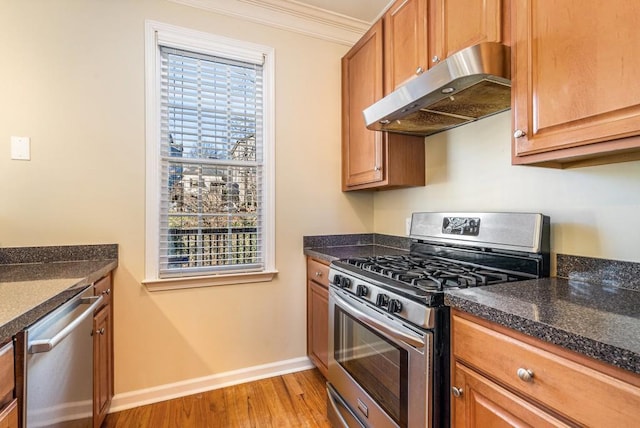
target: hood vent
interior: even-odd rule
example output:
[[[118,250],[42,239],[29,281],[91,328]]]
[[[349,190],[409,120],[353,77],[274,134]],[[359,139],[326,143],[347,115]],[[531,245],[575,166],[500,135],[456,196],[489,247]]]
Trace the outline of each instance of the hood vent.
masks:
[[[414,78],[396,90],[363,111],[367,129],[423,136],[430,135],[486,117],[509,109],[511,105],[510,76],[510,48],[499,43],[487,42],[467,48],[454,54],[421,75]]]

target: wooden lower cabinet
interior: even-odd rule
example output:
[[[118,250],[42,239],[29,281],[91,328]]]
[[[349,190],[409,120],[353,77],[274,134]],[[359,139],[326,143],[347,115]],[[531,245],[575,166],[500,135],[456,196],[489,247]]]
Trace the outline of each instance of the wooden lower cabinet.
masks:
[[[307,262],[307,353],[309,357],[326,379],[328,373],[328,271],[329,267],[325,263],[309,258]]]
[[[103,295],[103,304],[94,312],[93,331],[94,342],[93,346],[94,358],[94,370],[93,377],[94,383],[93,404],[94,408],[93,412],[94,428],[100,427],[109,409],[114,392],[113,379],[113,315],[112,292],[112,282],[110,275],[94,283],[94,295]]]
[[[18,428],[18,410],[17,401],[15,397],[15,382],[14,359],[14,350],[13,343],[10,342],[0,347],[0,428]]]
[[[17,399],[13,399],[10,403],[0,409],[0,428],[18,428],[18,412]]]
[[[477,372],[457,362],[454,368],[455,376],[452,383],[458,390],[459,396],[452,399],[452,427],[490,427],[494,428],[507,427],[563,427],[568,425],[542,410],[534,405],[503,388]]]
[[[640,420],[640,376],[602,363],[454,309],[452,313],[452,372],[451,393],[452,427],[550,426],[628,427],[635,426]]]

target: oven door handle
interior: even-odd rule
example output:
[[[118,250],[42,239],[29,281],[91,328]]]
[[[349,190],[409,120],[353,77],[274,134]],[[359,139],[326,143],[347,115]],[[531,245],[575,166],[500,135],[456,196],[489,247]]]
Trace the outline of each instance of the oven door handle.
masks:
[[[376,329],[395,339],[403,342],[419,349],[424,348],[425,342],[423,338],[417,335],[412,335],[398,330],[379,321],[363,312],[352,305],[335,293],[331,293],[335,300],[335,304],[341,307],[351,315],[371,328]]]

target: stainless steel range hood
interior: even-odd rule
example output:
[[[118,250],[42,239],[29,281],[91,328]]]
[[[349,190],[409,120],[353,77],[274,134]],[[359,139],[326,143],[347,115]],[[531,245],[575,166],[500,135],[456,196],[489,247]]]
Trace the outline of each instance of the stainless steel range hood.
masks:
[[[509,109],[511,101],[510,86],[510,48],[504,45],[492,42],[487,42],[467,48],[452,55],[426,72],[410,81],[363,111],[367,129],[426,136],[474,121]]]

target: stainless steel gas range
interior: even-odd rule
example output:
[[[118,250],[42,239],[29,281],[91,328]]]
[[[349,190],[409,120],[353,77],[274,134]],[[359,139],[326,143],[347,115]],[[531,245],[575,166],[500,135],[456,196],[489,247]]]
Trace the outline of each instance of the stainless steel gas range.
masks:
[[[330,265],[329,316],[329,373],[327,390],[329,419],[334,427],[363,427],[376,428],[397,427],[420,428],[449,426],[449,310],[443,303],[445,291],[549,276],[549,218],[540,214],[522,213],[414,213],[411,222],[411,251],[405,255],[379,256],[335,261]]]

